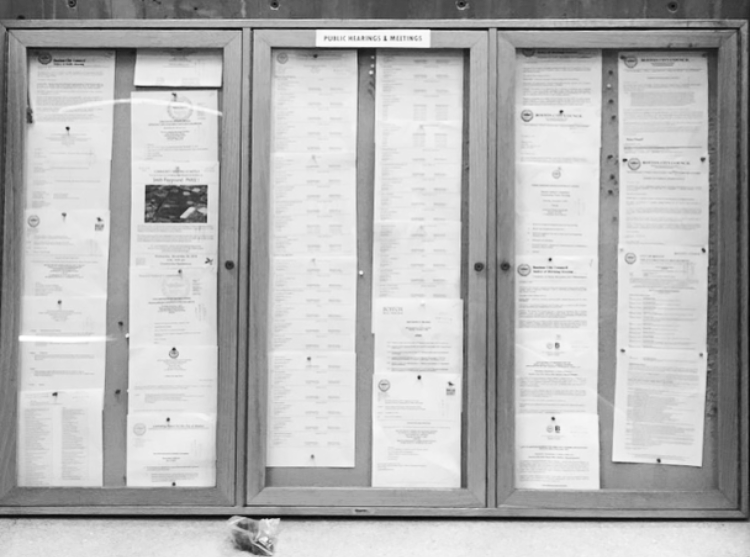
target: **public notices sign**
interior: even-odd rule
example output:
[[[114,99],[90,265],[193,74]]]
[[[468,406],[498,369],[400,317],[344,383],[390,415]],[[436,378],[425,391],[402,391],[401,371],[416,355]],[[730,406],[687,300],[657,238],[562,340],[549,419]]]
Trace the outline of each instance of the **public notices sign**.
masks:
[[[330,29],[317,29],[315,47],[350,48],[354,47],[369,48],[430,48],[431,31],[427,30],[403,29],[380,30]]]

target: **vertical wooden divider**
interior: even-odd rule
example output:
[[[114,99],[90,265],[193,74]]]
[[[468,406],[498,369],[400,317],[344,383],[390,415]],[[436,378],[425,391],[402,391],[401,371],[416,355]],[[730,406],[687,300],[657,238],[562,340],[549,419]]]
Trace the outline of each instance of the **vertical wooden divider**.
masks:
[[[357,286],[356,343],[356,413],[355,468],[351,485],[368,487],[371,483],[372,449],[372,378],[374,371],[374,339],[372,333],[373,248],[374,230],[374,179],[375,157],[375,114],[376,62],[377,51],[373,49],[363,49],[358,51],[358,102],[357,147],[357,252],[359,274]]]
[[[499,262],[497,258],[497,197],[498,180],[497,165],[498,111],[497,100],[498,78],[498,59],[497,28],[489,29],[488,46],[488,88],[487,111],[488,133],[487,164],[487,254],[488,260],[486,266],[488,275],[487,302],[487,340],[488,344],[486,370],[487,414],[486,418],[487,430],[487,458],[486,462],[487,494],[487,506],[491,508],[496,506],[497,496],[497,447],[497,359],[497,283]]]
[[[492,208],[496,213],[496,261],[500,268],[497,274],[496,299],[496,369],[490,372],[496,374],[496,448],[496,504],[500,504],[514,492],[514,463],[515,415],[514,398],[515,278],[516,267],[515,258],[515,126],[514,122],[515,106],[515,47],[499,33],[497,43],[496,98],[494,102],[497,110],[496,165],[496,206]]]
[[[598,362],[598,400],[597,409],[599,417],[599,455],[601,475],[601,488],[607,488],[610,481],[608,469],[612,454],[612,436],[614,411],[616,352],[618,241],[619,189],[618,110],[618,52],[611,50],[602,50],[601,135],[599,195],[598,252],[599,261],[598,272],[598,331],[599,339]]]
[[[107,315],[107,338],[103,418],[104,481],[105,487],[124,487],[126,483],[126,427],[128,407],[128,364],[129,360],[127,335],[129,331],[129,277],[131,190],[131,114],[130,95],[134,88],[135,51],[121,49],[116,52],[115,81],[115,102],[114,106],[110,196],[110,244],[108,278]]]

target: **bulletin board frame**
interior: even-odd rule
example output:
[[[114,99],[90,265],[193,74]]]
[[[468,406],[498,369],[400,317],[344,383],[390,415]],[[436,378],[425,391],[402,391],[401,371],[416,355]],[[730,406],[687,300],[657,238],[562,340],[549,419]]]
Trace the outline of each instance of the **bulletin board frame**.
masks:
[[[360,271],[357,298],[357,391],[355,468],[347,472],[336,469],[295,468],[274,470],[279,485],[268,485],[265,458],[267,399],[267,359],[268,333],[267,322],[269,291],[267,271],[269,267],[268,238],[270,142],[266,140],[271,130],[271,52],[273,48],[315,48],[315,31],[260,30],[254,32],[253,115],[252,200],[251,269],[251,291],[250,314],[254,316],[249,345],[250,363],[250,392],[257,394],[249,399],[248,420],[248,446],[262,448],[249,459],[247,483],[247,505],[340,506],[363,508],[372,506],[479,507],[485,505],[485,458],[468,458],[464,455],[482,455],[485,450],[485,339],[487,275],[485,271],[487,252],[485,231],[486,227],[487,81],[487,34],[470,31],[432,31],[430,50],[460,49],[465,52],[465,120],[468,124],[468,151],[465,155],[469,170],[463,179],[464,235],[463,275],[466,285],[464,289],[466,358],[462,444],[462,487],[457,489],[401,489],[368,487],[371,421],[373,339],[371,334],[372,236],[375,124],[373,50],[360,51],[359,68],[357,163],[358,264]],[[351,482],[352,487],[336,486],[336,481]]]
[[[200,36],[184,30],[115,31],[111,30],[79,30],[74,33],[58,30],[18,30],[8,31],[7,51],[9,74],[15,77],[8,86],[8,130],[5,143],[7,164],[5,168],[5,219],[2,308],[9,317],[2,322],[2,370],[17,369],[20,295],[18,272],[21,268],[21,224],[24,213],[24,155],[27,96],[27,53],[30,49],[47,48],[116,49],[124,53],[116,62],[115,99],[128,98],[133,86],[135,48],[212,48],[221,50],[225,69],[222,100],[223,120],[218,137],[221,147],[221,180],[218,282],[218,336],[225,340],[219,351],[216,486],[211,488],[125,488],[127,391],[129,250],[127,241],[113,241],[110,250],[107,310],[107,351],[104,397],[104,475],[102,488],[42,488],[20,487],[16,485],[17,379],[15,372],[0,374],[0,439],[5,449],[0,457],[0,504],[9,510],[32,507],[60,509],[63,505],[94,508],[110,506],[139,509],[144,506],[228,506],[235,502],[234,479],[236,473],[234,424],[236,417],[237,314],[238,274],[233,268],[238,256],[239,239],[233,232],[239,227],[239,169],[232,162],[239,158],[240,139],[239,135],[241,46],[241,32],[223,31]],[[115,102],[111,196],[113,238],[128,238],[130,197],[130,106],[128,102]]]
[[[747,252],[736,241],[747,234],[747,190],[743,188],[744,164],[736,165],[745,132],[747,100],[737,93],[746,77],[739,56],[745,36],[728,30],[704,31],[695,30],[690,33],[638,31],[534,32],[516,31],[498,32],[498,102],[499,126],[498,151],[498,196],[504,201],[498,205],[498,261],[510,264],[498,274],[498,307],[515,306],[514,224],[514,127],[519,107],[514,106],[514,82],[502,82],[500,75],[515,76],[516,54],[520,49],[601,49],[603,53],[602,106],[602,141],[600,166],[599,273],[599,397],[601,490],[588,491],[525,490],[514,488],[514,455],[500,447],[514,447],[514,327],[498,328],[497,509],[515,515],[592,516],[592,509],[597,509],[596,516],[630,516],[629,512],[644,516],[662,516],[666,506],[671,517],[734,516],[740,507],[746,513],[748,503],[743,478],[747,478],[747,447],[736,434],[737,428],[747,431],[747,402],[741,394],[747,392],[746,335],[741,334],[748,317],[743,284],[747,285]],[[716,378],[717,413],[707,410],[705,420],[714,427],[705,427],[703,466],[698,468],[652,464],[613,463],[611,434],[614,408],[617,302],[617,233],[619,188],[617,65],[619,52],[646,50],[671,51],[698,50],[709,56],[709,109],[711,122],[709,137],[712,201],[711,219],[714,223],[708,252],[716,252],[710,264],[716,276],[715,299],[708,298],[714,309],[715,343],[709,342],[709,375]]]
[[[4,138],[0,172],[4,176],[3,237],[0,342],[0,515],[266,515],[368,517],[396,517],[742,519],[750,517],[750,431],[748,231],[748,25],[747,21],[687,20],[359,20],[13,21],[0,22],[0,52],[6,64],[0,78]],[[471,98],[481,110],[469,167],[485,196],[486,216],[471,222],[470,231],[485,247],[467,260],[468,272],[484,290],[475,326],[484,332],[469,345],[476,367],[469,378],[471,450],[464,453],[466,481],[459,490],[410,490],[361,487],[280,487],[267,485],[264,448],[265,392],[264,332],[259,327],[267,269],[258,264],[265,256],[258,247],[269,232],[261,214],[268,195],[260,184],[266,179],[268,113],[258,109],[268,101],[268,56],[272,47],[314,48],[314,29],[430,29],[434,37],[476,35],[483,38],[432,44],[479,49],[471,59],[471,78],[480,81]],[[717,337],[718,393],[711,488],[694,489],[683,475],[668,478],[662,467],[648,465],[649,489],[603,484],[601,492],[518,490],[513,486],[514,407],[512,318],[514,307],[513,267],[514,172],[512,71],[517,48],[596,48],[610,51],[648,49],[704,49],[713,52],[715,67],[715,212],[719,226],[711,247],[717,250]],[[105,470],[105,488],[21,488],[16,486],[16,377],[18,318],[20,239],[23,145],[26,99],[26,49],[39,47],[128,49],[177,46],[219,48],[224,50],[223,120],[221,145],[222,221],[220,243],[220,388],[216,489],[124,489],[124,463]],[[112,420],[124,423],[127,400],[114,392],[127,392],[127,373],[107,378],[105,404],[113,410],[104,432],[113,431],[112,444],[125,444],[124,430],[115,433]],[[607,156],[616,153],[616,143],[602,143],[601,207],[610,217],[616,210],[617,168]],[[125,181],[129,175],[129,140],[119,140],[125,156],[119,164]],[[615,259],[600,256],[600,272],[616,273]],[[603,125],[614,125],[617,109],[603,105]],[[617,85],[603,76],[603,99],[609,99]],[[108,333],[119,334],[118,318],[108,315]],[[362,174],[371,173],[372,159],[357,162]],[[369,84],[366,66],[360,66],[360,86]],[[615,349],[602,338],[600,356]],[[126,358],[127,345],[120,340],[115,351]],[[472,270],[475,262],[486,263],[480,277]],[[127,298],[127,285],[116,286]],[[664,489],[652,487],[665,478]]]

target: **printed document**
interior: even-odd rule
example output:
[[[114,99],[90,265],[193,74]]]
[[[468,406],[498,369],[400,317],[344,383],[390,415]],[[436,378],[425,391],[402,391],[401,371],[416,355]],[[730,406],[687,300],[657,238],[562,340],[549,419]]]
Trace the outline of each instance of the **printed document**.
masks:
[[[632,153],[637,152],[650,156],[671,153],[692,158],[708,157],[708,66],[707,53],[700,51],[646,51],[642,52],[621,52],[619,58],[618,76],[619,136],[621,158],[629,159]]]
[[[621,245],[618,254],[618,292],[617,325],[618,349],[654,349],[687,350],[697,353],[706,351],[707,337],[707,279],[708,255],[703,248],[689,246]]]
[[[131,241],[130,245],[131,265],[168,268],[201,267],[216,269],[218,252],[219,164],[215,162],[143,163],[134,162],[132,169]]]
[[[267,466],[288,467],[355,467],[356,356],[355,352],[271,352],[269,356],[270,362],[267,443]]]
[[[103,434],[102,425],[103,391],[99,389],[84,390],[34,391],[21,391],[18,395],[18,486],[23,487],[103,487]]]
[[[373,377],[373,420],[372,487],[430,488],[459,488],[461,480],[461,422],[462,400],[461,375],[440,373],[376,373]]]
[[[618,462],[630,462],[695,466],[702,466],[704,417],[705,411],[707,360],[706,354],[695,351],[680,350],[629,349],[617,353],[617,367],[613,443],[613,461]]]
[[[127,420],[127,487],[214,487],[216,483],[216,418],[211,415],[178,412],[174,413],[163,412],[159,413],[129,413]]]
[[[596,490],[600,488],[599,468],[599,437],[598,416],[594,414],[573,414],[557,413],[553,415],[547,414],[516,414],[516,446],[515,487],[521,489],[582,490]]]
[[[202,49],[180,48],[169,49],[147,48],[138,48],[136,58],[134,84],[137,86],[178,87],[222,87],[222,49]]]
[[[283,258],[277,257],[272,260],[270,325],[271,335],[271,350],[276,351],[294,351],[353,352],[355,345],[356,302],[357,274],[356,257],[297,257]]]
[[[164,345],[171,346],[192,345],[217,345],[217,276],[214,268],[157,269],[148,267],[130,269],[130,346],[141,345]]]
[[[162,345],[158,346],[148,345],[131,346],[129,350],[128,407],[130,413],[147,412],[190,412],[204,414],[215,414],[217,410],[217,385],[218,351],[217,346],[202,346],[191,344],[182,344],[178,346]]]
[[[448,373],[463,374],[463,300],[427,299],[426,300],[378,298],[373,303],[373,321],[375,373],[406,372]]]
[[[516,165],[516,253],[525,255],[594,256],[598,255],[599,207],[599,174],[598,165],[558,165],[521,163]]]
[[[176,91],[135,91],[131,93],[131,137],[133,161],[153,161],[176,162],[201,161],[214,162],[218,160],[218,99],[216,90],[189,90],[181,89]]]

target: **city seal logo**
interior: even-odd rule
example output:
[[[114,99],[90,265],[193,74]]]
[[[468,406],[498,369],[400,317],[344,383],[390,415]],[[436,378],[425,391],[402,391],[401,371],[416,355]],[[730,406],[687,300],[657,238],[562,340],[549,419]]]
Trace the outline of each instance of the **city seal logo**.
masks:
[[[40,51],[37,56],[37,59],[39,63],[43,65],[47,65],[52,62],[52,55],[47,51]]]
[[[178,275],[165,277],[162,281],[161,287],[162,295],[169,298],[173,298],[184,297],[188,295],[190,291],[190,286],[189,281],[184,278],[180,272]]]
[[[133,429],[133,433],[138,436],[140,436],[144,435],[146,431],[146,425],[142,423],[138,423],[134,425]]]
[[[552,177],[555,179],[559,179],[561,176],[561,170],[560,168],[556,168],[552,173]]]
[[[634,157],[629,159],[628,158],[627,165],[630,170],[636,171],[641,167],[641,163],[639,159]]]
[[[27,220],[28,225],[33,228],[37,227],[40,223],[40,218],[36,215],[30,215]]]
[[[526,264],[520,264],[517,269],[518,274],[521,276],[527,276],[531,273],[531,269],[530,265]]]
[[[637,260],[637,255],[631,252],[629,252],[625,254],[624,259],[626,263],[631,264],[635,263]]]
[[[177,347],[173,347],[169,352],[168,354],[171,359],[175,359],[179,357],[179,351],[175,348]]]
[[[279,54],[278,54],[276,58],[278,63],[283,64],[287,63],[288,59],[288,54],[284,52],[283,52]]]
[[[168,104],[167,111],[171,119],[178,121],[186,121],[192,116],[193,110],[193,106],[190,100],[186,97],[182,95],[173,94],[173,100]]]
[[[384,379],[380,381],[379,380],[378,387],[381,392],[386,392],[390,389],[391,383],[390,385],[390,381]]]
[[[623,58],[624,63],[626,67],[631,69],[635,68],[638,64],[638,58],[634,56],[627,56]]]
[[[525,122],[530,122],[534,117],[534,112],[529,109],[525,109],[521,111],[521,119]]]

